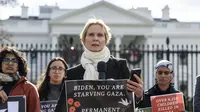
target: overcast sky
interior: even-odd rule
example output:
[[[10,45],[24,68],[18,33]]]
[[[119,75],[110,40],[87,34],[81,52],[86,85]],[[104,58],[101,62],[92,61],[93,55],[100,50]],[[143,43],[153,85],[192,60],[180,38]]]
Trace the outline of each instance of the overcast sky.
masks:
[[[200,22],[200,0],[105,0],[115,5],[125,9],[135,8],[140,7],[148,7],[152,12],[152,16],[158,18],[160,18],[162,14],[161,15],[161,10],[163,9],[165,5],[168,5],[170,9],[170,17],[172,18],[176,18],[181,21],[192,22],[190,21],[196,22]],[[38,15],[39,8],[37,7],[40,5],[46,5],[44,4],[51,5],[55,5],[57,2],[57,5],[61,8],[65,8],[69,9],[80,8],[85,7],[99,1],[103,1],[101,0],[19,0],[19,5],[13,8],[11,7],[0,7],[0,18],[4,19],[9,17],[11,15],[20,15],[21,11],[21,10],[20,6],[23,4],[29,7],[29,15]]]

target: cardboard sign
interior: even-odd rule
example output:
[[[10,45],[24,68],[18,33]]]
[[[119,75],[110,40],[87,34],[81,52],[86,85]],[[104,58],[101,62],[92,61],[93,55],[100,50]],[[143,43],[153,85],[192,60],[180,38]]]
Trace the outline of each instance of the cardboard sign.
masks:
[[[183,95],[182,93],[176,93],[174,94],[161,95],[157,96],[151,96],[151,102],[152,108],[152,112],[180,112],[185,110]]]
[[[41,112],[54,112],[57,104],[57,100],[53,100],[51,101],[41,101],[40,104]]]
[[[92,81],[87,81],[82,80],[78,81],[67,81],[65,82],[67,103],[67,108],[68,112],[134,112],[134,94],[133,94],[125,89],[126,80],[110,80],[102,81],[104,80]]]
[[[0,102],[0,112],[26,112],[26,96],[8,96],[8,99],[6,103],[4,103]]]

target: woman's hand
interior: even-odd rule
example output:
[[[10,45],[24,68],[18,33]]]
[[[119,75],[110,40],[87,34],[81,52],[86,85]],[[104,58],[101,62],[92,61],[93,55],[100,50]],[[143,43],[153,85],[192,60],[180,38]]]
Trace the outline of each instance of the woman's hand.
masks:
[[[134,76],[136,79],[138,83],[134,82],[129,79],[127,81],[127,85],[126,83],[127,89],[128,90],[132,92],[134,92],[134,93],[138,99],[143,97],[143,91],[144,93],[143,86],[143,82],[135,73]]]
[[[0,97],[2,101],[2,103],[5,103],[7,101],[8,97],[5,92],[4,90],[0,90]]]

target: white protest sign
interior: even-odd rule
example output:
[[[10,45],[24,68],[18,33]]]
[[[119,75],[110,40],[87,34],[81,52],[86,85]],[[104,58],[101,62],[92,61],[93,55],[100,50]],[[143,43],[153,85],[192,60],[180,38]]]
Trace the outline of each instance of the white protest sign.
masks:
[[[0,101],[0,112],[26,112],[26,97],[24,96],[8,96],[8,101],[5,103],[1,103]]]

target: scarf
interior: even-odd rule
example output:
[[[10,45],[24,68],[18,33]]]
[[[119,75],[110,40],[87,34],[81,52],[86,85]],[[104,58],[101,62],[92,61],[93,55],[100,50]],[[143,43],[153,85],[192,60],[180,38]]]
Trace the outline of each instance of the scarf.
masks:
[[[18,81],[16,80],[20,79],[21,76],[18,74],[16,74],[11,76],[7,74],[3,73],[0,73],[0,82],[7,82]]]
[[[82,55],[81,58],[80,62],[81,62],[82,65],[85,70],[84,77],[83,75],[83,80],[98,80],[99,78],[99,74],[97,70],[97,66],[98,62],[102,61],[106,63],[109,60],[110,56],[110,51],[106,46],[99,52],[93,52],[89,51],[83,44],[83,46],[85,50]]]

